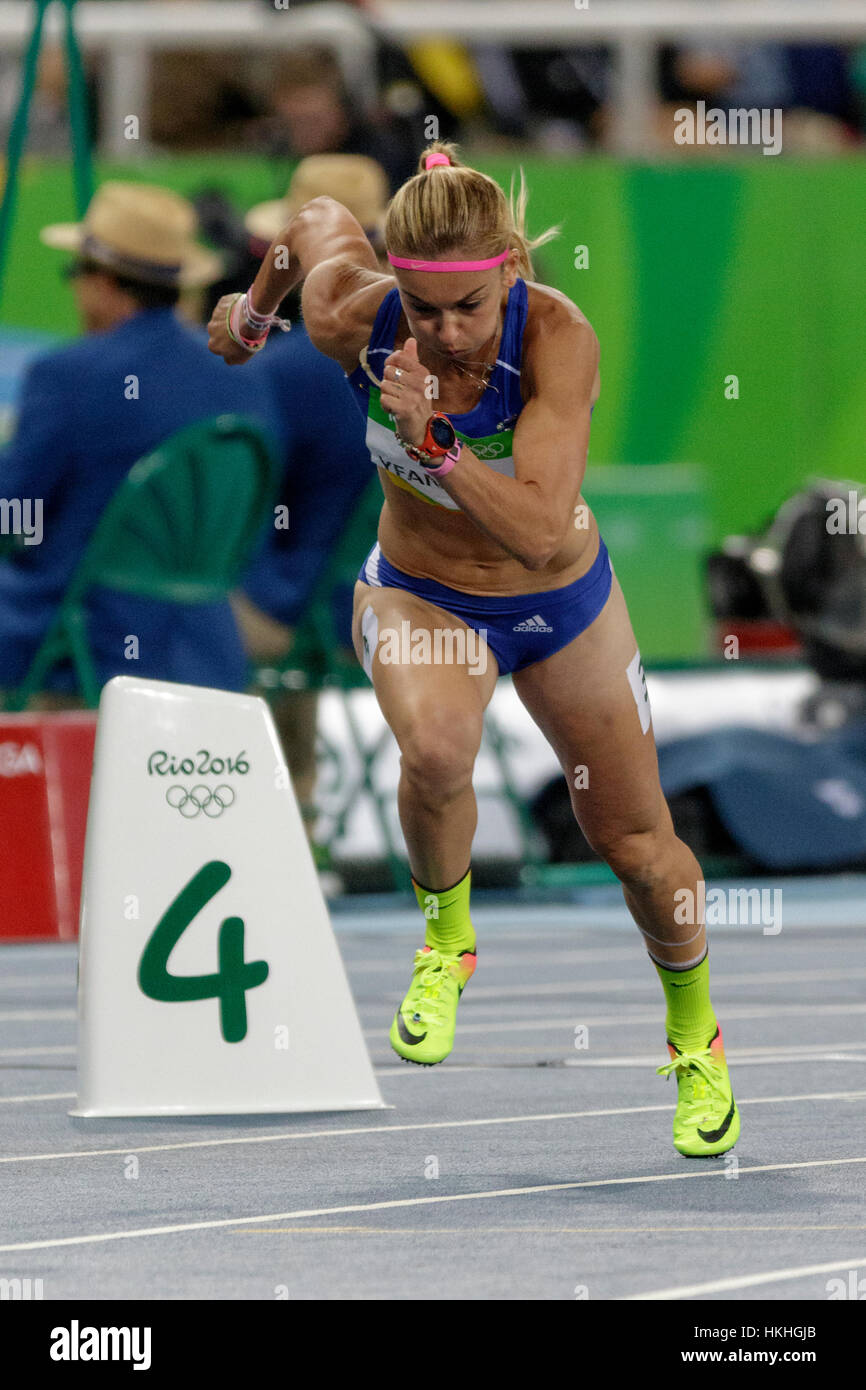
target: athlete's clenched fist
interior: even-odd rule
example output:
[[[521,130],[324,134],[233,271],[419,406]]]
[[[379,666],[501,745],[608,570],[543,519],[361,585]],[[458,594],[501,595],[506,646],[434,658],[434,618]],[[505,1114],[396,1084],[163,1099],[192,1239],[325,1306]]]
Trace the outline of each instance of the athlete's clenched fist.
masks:
[[[395,351],[388,356],[385,363],[381,396],[382,407],[394,417],[400,437],[410,443],[419,446],[425,437],[427,422],[432,412],[431,402],[427,394],[429,375],[427,370],[419,360],[416,339],[406,338],[403,348]]]
[[[255,354],[234,341],[228,332],[227,317],[232,304],[239,296],[236,292],[221,297],[214,309],[208,325],[208,350],[220,356],[231,366],[247,361]]]

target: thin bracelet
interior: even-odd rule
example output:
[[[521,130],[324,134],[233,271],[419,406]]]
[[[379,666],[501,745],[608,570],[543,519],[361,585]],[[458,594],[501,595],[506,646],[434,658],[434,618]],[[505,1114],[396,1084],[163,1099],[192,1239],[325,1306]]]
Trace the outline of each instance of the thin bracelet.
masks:
[[[257,329],[267,329],[272,326],[279,326],[282,331],[288,332],[291,328],[291,321],[282,319],[277,314],[263,315],[259,314],[253,307],[250,288],[244,296],[243,312],[250,326]]]
[[[258,341],[246,340],[233,330],[231,321],[234,313],[238,310],[239,302],[245,296],[238,294],[227,307],[226,320],[227,333],[234,342],[248,352],[253,353],[260,351],[265,345],[267,334],[261,336]]]

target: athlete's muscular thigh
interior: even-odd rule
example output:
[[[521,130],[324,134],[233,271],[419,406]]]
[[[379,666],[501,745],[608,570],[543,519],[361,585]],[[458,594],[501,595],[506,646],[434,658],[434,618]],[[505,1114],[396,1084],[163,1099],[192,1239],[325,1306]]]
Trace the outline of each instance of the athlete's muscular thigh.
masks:
[[[484,641],[459,618],[409,592],[395,588],[370,586],[359,581],[355,587],[352,633],[357,660],[365,664],[364,629],[366,624],[368,639],[374,635],[367,611],[372,608],[376,623],[372,678],[380,708],[405,754],[408,744],[423,736],[428,749],[441,742],[476,750],[480,741],[484,710],[492,696],[498,674],[497,660]],[[431,653],[437,651],[432,640],[437,629],[466,633],[465,662],[427,661],[418,664],[390,659],[382,637],[390,630],[399,635],[408,620],[410,635],[425,631],[431,634]],[[448,652],[447,644],[442,645],[442,655]],[[396,641],[389,655],[396,655]]]
[[[626,671],[638,649],[622,592],[614,577],[610,598],[598,618],[582,633],[558,653],[515,674],[513,678],[518,695],[554,749],[568,781],[575,814],[590,843],[602,855],[625,837],[661,829],[668,821],[668,813],[659,782],[656,751],[651,724],[643,733],[636,697]]]

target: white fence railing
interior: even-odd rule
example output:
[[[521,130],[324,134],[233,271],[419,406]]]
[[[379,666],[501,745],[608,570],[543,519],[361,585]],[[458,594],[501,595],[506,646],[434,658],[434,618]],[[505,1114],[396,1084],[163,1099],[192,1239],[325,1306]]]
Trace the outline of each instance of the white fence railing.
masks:
[[[621,154],[640,154],[647,148],[655,93],[654,54],[659,43],[722,37],[793,42],[866,42],[866,0],[747,0],[588,0],[584,9],[582,0],[436,0],[379,0],[372,17],[376,29],[399,44],[436,33],[472,43],[501,43],[516,47],[609,45],[613,56],[614,145]],[[260,0],[183,0],[170,4],[123,0],[79,0],[76,29],[83,49],[103,52],[105,70],[101,141],[104,153],[129,160],[148,152],[148,67],[157,53],[178,48],[276,50],[310,42],[331,46],[359,105],[368,106],[375,96],[374,43],[371,32],[356,10],[337,3],[270,9]],[[0,51],[22,51],[32,26],[32,7],[21,0],[0,0]],[[124,138],[124,118],[131,113],[139,116],[140,140]],[[59,39],[61,12],[56,4],[48,14],[47,33]]]

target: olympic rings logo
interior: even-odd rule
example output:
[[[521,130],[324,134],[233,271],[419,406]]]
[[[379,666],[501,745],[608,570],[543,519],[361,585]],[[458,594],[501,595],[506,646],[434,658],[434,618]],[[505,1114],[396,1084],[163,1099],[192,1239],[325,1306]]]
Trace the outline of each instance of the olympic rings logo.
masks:
[[[493,441],[487,444],[473,444],[471,447],[478,457],[483,458],[492,458],[497,457],[503,454],[505,446],[503,442],[499,441]]]
[[[224,810],[231,806],[235,799],[235,792],[230,786],[223,784],[212,789],[204,785],[198,785],[187,791],[180,785],[173,786],[166,791],[166,801],[183,816],[190,819],[196,817],[201,812],[213,819],[220,816]]]

